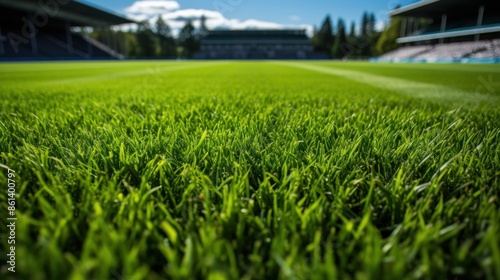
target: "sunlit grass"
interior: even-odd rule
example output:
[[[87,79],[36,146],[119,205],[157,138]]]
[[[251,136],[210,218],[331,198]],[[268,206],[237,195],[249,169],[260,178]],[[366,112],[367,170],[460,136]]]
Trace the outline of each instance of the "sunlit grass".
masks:
[[[337,69],[327,74],[275,63],[134,62],[126,63],[0,65],[0,162],[15,170],[18,177],[17,277],[24,279],[338,279],[454,279],[500,279],[500,216],[498,194],[500,190],[500,114],[498,110],[498,87],[491,91],[472,83],[491,72],[498,81],[498,68],[467,66],[415,65],[416,78],[404,74],[409,65],[380,66],[379,74],[372,64],[307,64]],[[377,76],[381,82],[406,80],[442,95],[453,92],[483,94],[488,102],[463,102],[458,98],[431,98],[428,91],[414,96],[401,85],[368,84],[358,79]],[[7,208],[6,187],[1,187],[0,206],[3,218]],[[7,172],[0,173],[1,186],[6,186]],[[448,72],[452,70],[457,83],[451,84]],[[2,265],[1,275],[10,276]],[[351,71],[360,75],[350,78]]]

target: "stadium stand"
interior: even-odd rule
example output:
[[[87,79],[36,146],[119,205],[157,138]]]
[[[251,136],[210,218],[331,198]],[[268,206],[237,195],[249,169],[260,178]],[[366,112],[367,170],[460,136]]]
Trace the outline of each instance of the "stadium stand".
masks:
[[[488,42],[479,41],[481,42],[470,42],[452,43],[446,44],[436,45],[430,50],[426,52],[420,54],[415,57],[418,59],[428,59],[451,58],[463,58],[470,57],[474,53],[487,48]]]
[[[483,50],[480,50],[470,56],[473,58],[480,58],[478,59],[485,58],[496,58],[500,57],[500,39],[496,39],[498,40],[493,40],[487,44]]]
[[[395,50],[385,54],[380,57],[382,59],[389,59],[391,58],[396,59],[400,59],[411,58],[428,51],[432,49],[432,46],[408,46],[404,47],[401,47]]]
[[[423,0],[393,10],[389,15],[402,17],[401,37],[396,40],[402,46],[398,49],[387,53],[372,61],[393,61],[440,62],[438,61],[451,62],[500,62],[500,1],[494,0]],[[427,22],[424,26],[419,26],[421,22]]]
[[[205,38],[201,40],[200,50],[194,57],[198,59],[320,59],[327,58],[326,54],[314,52],[312,44],[306,34],[306,30],[216,30],[209,32]]]
[[[122,59],[121,55],[93,39],[71,31],[75,27],[105,27],[136,22],[126,18],[74,0],[0,0],[0,61],[37,60],[73,60],[96,59]]]

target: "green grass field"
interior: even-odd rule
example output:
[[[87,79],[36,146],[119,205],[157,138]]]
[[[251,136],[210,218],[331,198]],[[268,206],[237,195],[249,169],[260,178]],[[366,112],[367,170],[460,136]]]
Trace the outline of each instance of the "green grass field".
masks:
[[[420,279],[500,279],[500,67],[496,65],[453,65],[308,62],[143,62],[45,63],[0,64],[0,206],[2,221],[2,247],[0,279]],[[16,198],[16,275],[7,270],[8,182],[8,168],[15,172]]]

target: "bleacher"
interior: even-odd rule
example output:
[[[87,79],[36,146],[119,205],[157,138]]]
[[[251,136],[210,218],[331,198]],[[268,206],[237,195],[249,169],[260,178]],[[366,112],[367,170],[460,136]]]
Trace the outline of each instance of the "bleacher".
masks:
[[[482,58],[487,58],[487,59],[500,57],[500,40],[485,40],[487,41],[469,42],[462,42],[432,45],[410,46],[401,47],[395,50],[380,56],[380,59],[385,60],[404,60],[413,59],[419,61],[442,59]]]
[[[500,18],[498,14],[500,4],[499,0],[421,0],[405,6],[397,8],[390,12],[390,16],[402,17],[401,36],[395,41],[402,46],[373,60],[387,61],[444,62],[500,62]]]
[[[452,58],[463,58],[470,57],[472,54],[485,49],[490,42],[479,41],[481,42],[465,42],[442,44],[435,45],[428,51],[420,54],[414,57],[420,59],[429,59]]]
[[[0,60],[54,60],[69,59],[73,60],[92,59],[112,59],[119,58],[119,55],[104,46],[91,41],[76,33],[70,33],[70,37],[71,45],[69,44],[67,35],[64,31],[52,30],[46,32],[38,32],[35,37],[30,39],[29,43],[11,44],[8,40],[4,47],[4,55],[0,56]],[[36,40],[36,49],[34,50],[30,40]],[[9,34],[10,30],[8,28],[4,34]]]
[[[39,2],[35,0],[20,0],[14,1],[0,0],[0,61],[45,60],[73,60],[96,59],[119,59],[124,57],[108,47],[92,39],[71,31],[75,27],[86,27],[115,25],[134,22],[125,18],[76,1],[70,1],[57,7],[61,11],[52,17],[48,17],[47,22],[40,26],[26,27],[32,15],[40,12]],[[26,30],[31,30],[29,36],[26,35]]]
[[[484,50],[479,51],[471,55],[472,58],[477,58],[481,59],[488,58],[496,58],[500,57],[500,39],[496,39],[498,40],[493,40],[488,44],[486,45]]]
[[[401,47],[395,50],[385,54],[380,57],[382,59],[401,59],[412,58],[416,56],[425,52],[427,52],[432,49],[432,46],[428,46],[424,45],[426,46],[413,46]]]

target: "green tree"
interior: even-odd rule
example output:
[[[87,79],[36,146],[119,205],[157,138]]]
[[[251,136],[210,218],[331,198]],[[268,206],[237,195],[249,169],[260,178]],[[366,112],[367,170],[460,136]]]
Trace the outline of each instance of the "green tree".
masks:
[[[362,16],[361,25],[361,33],[358,39],[358,43],[360,50],[360,55],[363,57],[368,57],[373,55],[374,45],[375,45],[379,35],[376,29],[376,19],[374,13],[370,14],[365,11]]]
[[[349,33],[348,40],[349,40],[353,42],[355,41],[356,37],[356,24],[353,20],[353,22],[351,22],[350,32]]]
[[[376,44],[376,53],[380,55],[395,49],[398,48],[398,44],[396,43],[396,39],[400,37],[401,32],[401,28],[402,18],[400,17],[392,17],[389,23],[382,32]]]
[[[200,27],[197,35],[199,39],[201,39],[207,36],[209,32],[209,30],[206,24],[206,17],[203,15],[202,14],[200,21]]]
[[[148,21],[146,20],[139,23],[136,35],[138,46],[138,56],[145,57],[152,57],[156,55],[157,47],[157,42],[154,34]]]
[[[357,45],[358,39],[356,31],[356,23],[353,21],[351,24],[349,33],[347,37],[347,42],[341,46],[345,56],[349,57],[353,57],[354,56],[359,55],[359,49]]]
[[[185,25],[180,32],[179,36],[179,40],[180,44],[182,47],[182,54],[187,57],[192,57],[197,50],[199,45],[196,36],[196,31],[191,21],[187,21]]]
[[[176,45],[175,40],[171,34],[171,30],[167,23],[163,20],[161,16],[159,16],[155,24],[156,30],[156,34],[158,39],[159,49],[158,54],[163,57],[172,57],[176,56]]]
[[[337,33],[336,37],[335,42],[332,48],[332,56],[336,58],[340,58],[344,57],[347,53],[345,51],[345,47],[347,43],[347,39],[344,20],[340,18],[338,21],[337,29]]]
[[[370,26],[370,17],[368,13],[367,12],[363,12],[361,23],[361,33],[359,38],[358,39],[358,44],[360,48],[360,55],[364,57],[366,57],[370,55],[371,34],[369,24]]]
[[[130,37],[131,31],[116,31],[108,27],[99,27],[93,29],[91,33],[85,35],[89,36],[94,39],[98,41],[104,45],[118,53],[123,55],[127,57],[131,56],[132,42],[130,41]],[[83,31],[87,32],[86,30]]]
[[[360,31],[361,35],[364,35],[368,33],[368,25],[369,17],[367,12],[363,12],[360,27]]]
[[[126,40],[126,33],[122,31],[116,31],[118,32],[113,32],[115,33],[116,43],[116,47],[115,51],[120,54],[127,56],[128,54],[128,48]]]
[[[96,27],[92,35],[92,37],[96,40],[109,47],[109,48],[113,48],[113,36],[114,36],[113,32],[110,27]]]
[[[370,56],[374,56],[376,53],[376,45],[379,39],[381,34],[376,28],[376,18],[374,13],[372,13],[369,18],[369,22],[370,42]]]
[[[368,24],[367,29],[368,27],[367,33],[374,35],[376,32],[376,19],[375,14],[371,13],[368,18]]]
[[[139,47],[137,41],[137,37],[135,33],[131,31],[129,31],[125,33],[126,37],[125,35],[127,53],[125,55],[128,57],[137,57],[140,55],[139,52]]]
[[[323,51],[329,53],[330,53],[332,47],[335,39],[334,36],[333,31],[333,27],[332,25],[330,16],[327,16],[323,22],[321,27],[315,34],[312,41],[314,46],[317,51]]]

